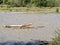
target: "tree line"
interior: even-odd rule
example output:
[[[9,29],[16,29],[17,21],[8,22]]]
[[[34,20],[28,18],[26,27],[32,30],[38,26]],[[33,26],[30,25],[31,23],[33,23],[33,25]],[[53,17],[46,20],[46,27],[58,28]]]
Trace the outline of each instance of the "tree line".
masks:
[[[31,6],[38,7],[57,7],[58,6],[59,8],[60,4],[60,0],[0,0],[0,4],[2,4],[6,5],[4,4],[17,7],[33,7]]]

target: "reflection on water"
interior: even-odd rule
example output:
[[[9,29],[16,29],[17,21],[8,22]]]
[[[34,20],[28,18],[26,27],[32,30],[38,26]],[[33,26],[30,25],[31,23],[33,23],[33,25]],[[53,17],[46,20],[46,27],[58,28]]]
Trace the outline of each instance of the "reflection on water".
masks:
[[[32,39],[37,40],[42,40],[51,41],[51,39],[54,35],[55,30],[59,29],[60,25],[60,14],[22,14],[18,12],[0,12],[0,40],[1,42],[8,41],[12,41],[10,40],[17,41],[28,41]],[[47,26],[45,28],[31,29],[17,29],[9,28],[11,29],[6,28],[2,28],[3,25],[16,25],[23,24],[27,24],[28,23],[33,23],[34,26]]]

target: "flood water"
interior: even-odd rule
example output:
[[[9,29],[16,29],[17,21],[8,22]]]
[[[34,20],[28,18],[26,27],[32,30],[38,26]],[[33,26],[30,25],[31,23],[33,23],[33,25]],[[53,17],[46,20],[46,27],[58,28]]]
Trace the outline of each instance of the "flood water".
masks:
[[[51,41],[51,38],[54,37],[55,31],[59,29],[60,27],[60,14],[50,14],[52,13],[44,14],[24,14],[17,12],[0,12],[0,40],[1,42],[6,41],[23,41],[36,40],[44,40]],[[22,24],[27,24],[28,23],[33,23],[34,26],[46,26],[44,28],[32,29],[18,29],[8,28],[4,28],[3,25],[15,25],[19,24],[17,25]]]

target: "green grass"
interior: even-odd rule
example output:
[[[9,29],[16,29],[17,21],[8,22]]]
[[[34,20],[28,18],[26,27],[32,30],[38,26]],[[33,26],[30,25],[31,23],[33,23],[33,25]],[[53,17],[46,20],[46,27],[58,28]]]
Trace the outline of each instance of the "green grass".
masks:
[[[0,7],[0,12],[19,12],[32,13],[57,13],[56,10],[58,8],[60,14],[60,7],[52,7],[54,8],[46,7],[40,7],[42,8],[34,7],[29,8],[25,7],[9,7],[11,8],[4,7]]]

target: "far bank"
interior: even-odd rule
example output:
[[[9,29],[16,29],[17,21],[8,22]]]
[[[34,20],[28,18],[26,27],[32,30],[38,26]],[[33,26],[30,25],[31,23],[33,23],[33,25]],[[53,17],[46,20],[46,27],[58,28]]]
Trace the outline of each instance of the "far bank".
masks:
[[[17,12],[30,13],[60,13],[60,7],[9,7],[11,8],[7,7],[0,7],[0,12]]]

